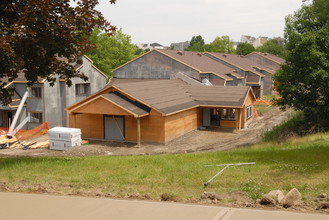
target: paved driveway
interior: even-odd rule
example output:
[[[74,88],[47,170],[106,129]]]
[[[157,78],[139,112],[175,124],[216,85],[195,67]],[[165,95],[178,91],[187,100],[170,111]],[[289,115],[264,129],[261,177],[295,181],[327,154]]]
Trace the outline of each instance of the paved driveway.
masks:
[[[17,220],[21,219],[28,220],[85,220],[89,219],[96,220],[113,220],[117,219],[122,220],[212,220],[236,220],[240,219],[247,220],[278,220],[306,220],[310,219],[315,220],[329,220],[329,215],[309,214],[297,213],[278,211],[270,211],[246,209],[237,209],[212,206],[193,205],[185,204],[161,202],[138,201],[126,200],[119,200],[103,198],[90,198],[71,196],[40,195],[34,194],[8,193],[0,193],[0,213],[1,219],[12,220]]]

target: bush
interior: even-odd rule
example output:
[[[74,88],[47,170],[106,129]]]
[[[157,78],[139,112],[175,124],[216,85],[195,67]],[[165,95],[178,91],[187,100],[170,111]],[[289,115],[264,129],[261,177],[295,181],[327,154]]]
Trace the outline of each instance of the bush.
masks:
[[[303,113],[301,112],[295,112],[291,115],[289,120],[279,125],[274,127],[270,130],[263,133],[262,136],[262,141],[265,142],[282,142],[288,139],[289,138],[297,136],[304,136],[308,134],[313,134],[315,133],[328,131],[328,123],[324,121],[320,122],[317,122],[311,121],[305,118]]]

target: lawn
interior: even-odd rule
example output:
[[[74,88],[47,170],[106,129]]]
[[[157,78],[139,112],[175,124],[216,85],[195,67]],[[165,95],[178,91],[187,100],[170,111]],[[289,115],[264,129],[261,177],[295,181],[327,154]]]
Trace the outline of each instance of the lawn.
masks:
[[[275,189],[281,189],[287,191],[294,187],[298,188],[301,192],[305,201],[310,201],[320,193],[329,193],[329,133],[314,135],[302,138],[297,138],[281,144],[276,144],[271,142],[225,152],[170,155],[142,156],[75,157],[39,158],[0,158],[0,189],[12,191],[31,192],[55,192],[65,194],[79,194],[88,192],[92,195],[108,195],[116,197],[123,197],[134,194],[148,194],[152,199],[159,200],[162,193],[168,193],[183,201],[191,199],[198,199],[204,191],[221,193],[232,192],[244,192],[252,199],[260,198],[262,194]],[[204,165],[215,164],[238,163],[242,162],[257,162],[254,166],[229,167],[205,189],[203,184],[221,169],[220,167],[208,167]]]

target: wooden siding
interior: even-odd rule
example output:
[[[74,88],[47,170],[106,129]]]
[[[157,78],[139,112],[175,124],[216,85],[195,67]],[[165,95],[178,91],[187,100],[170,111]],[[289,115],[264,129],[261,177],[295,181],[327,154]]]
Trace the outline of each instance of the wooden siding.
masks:
[[[82,133],[82,138],[94,138],[103,139],[104,137],[104,126],[103,115],[95,114],[70,114],[69,117],[69,127],[78,128],[80,128]]]
[[[87,104],[86,104],[79,108],[74,110],[74,113],[79,113],[94,114],[98,114],[117,115],[131,115],[130,113],[119,107],[111,103],[103,98],[99,97]]]
[[[237,120],[220,120],[220,127],[229,127],[236,128],[237,126]],[[238,115],[237,116],[238,118]]]
[[[202,116],[202,112],[200,108],[194,108],[189,110],[172,115],[166,117],[165,120],[165,141],[167,142],[185,134],[198,128],[201,124]]]
[[[157,112],[153,110],[151,110],[150,115],[145,117],[140,118],[141,134],[141,142],[156,143],[164,143],[165,141],[164,124],[165,120],[163,116]],[[125,132],[126,136],[125,137],[126,141],[135,142],[137,141],[137,119],[131,116],[126,116],[125,119]]]

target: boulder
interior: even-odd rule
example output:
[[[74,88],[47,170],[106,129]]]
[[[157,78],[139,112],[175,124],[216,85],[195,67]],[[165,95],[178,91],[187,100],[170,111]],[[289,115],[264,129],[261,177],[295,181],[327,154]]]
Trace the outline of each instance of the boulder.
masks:
[[[280,190],[273,190],[269,192],[268,195],[273,198],[276,202],[276,203],[281,204],[283,199],[284,199],[284,195],[282,191]]]
[[[288,208],[292,206],[297,205],[301,202],[302,197],[300,191],[299,193],[298,189],[294,188],[290,190],[286,195],[282,201],[282,203],[283,207]]]
[[[282,200],[283,200],[284,196],[283,192],[280,190],[273,190],[268,193],[264,195],[260,201],[260,204],[263,205],[270,205],[281,204]]]

